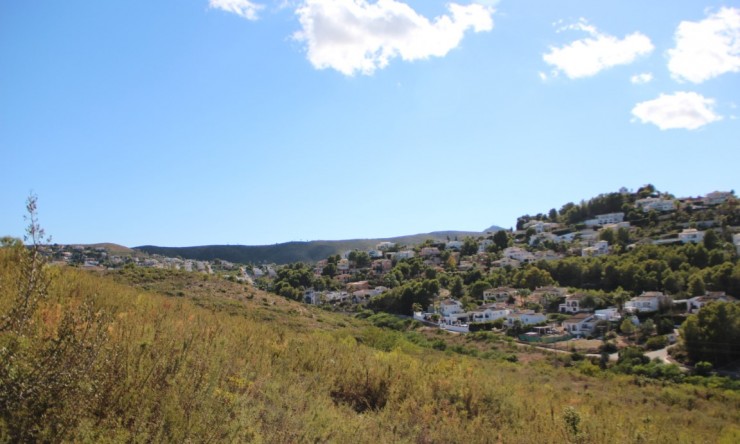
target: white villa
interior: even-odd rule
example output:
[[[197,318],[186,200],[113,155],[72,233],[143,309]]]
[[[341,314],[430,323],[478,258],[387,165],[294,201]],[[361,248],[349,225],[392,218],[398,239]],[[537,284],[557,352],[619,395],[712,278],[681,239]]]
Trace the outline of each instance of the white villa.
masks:
[[[702,242],[704,237],[704,232],[693,228],[686,228],[682,232],[678,234],[678,237],[681,242],[685,244],[691,242],[695,243]]]
[[[625,303],[625,311],[630,312],[650,312],[659,311],[661,304],[667,303],[671,301],[670,297],[666,296],[662,292],[652,291],[642,293],[641,295],[633,298]]]
[[[611,213],[598,215],[593,219],[589,219],[584,222],[586,226],[605,225],[618,223],[623,221],[624,217],[624,212],[618,212],[616,213]]]
[[[581,252],[583,257],[594,257],[606,255],[609,253],[609,247],[607,241],[602,240],[597,242],[594,246],[583,248]]]
[[[503,252],[503,257],[516,260],[522,263],[526,263],[535,261],[535,256],[530,252],[523,249],[519,247],[507,247]]]
[[[545,314],[541,313],[537,313],[531,310],[521,311],[522,312],[513,313],[508,316],[506,321],[508,326],[513,326],[515,321],[519,320],[521,324],[525,326],[538,324],[546,322],[546,318]]]
[[[726,295],[725,292],[710,292],[705,295],[699,296],[694,297],[687,300],[687,313],[696,313],[703,307],[710,303],[715,302],[735,302],[736,300],[734,297]]]
[[[561,313],[571,313],[573,314],[588,310],[581,307],[581,302],[584,296],[583,294],[575,294],[566,296],[566,300],[563,304],[559,304],[558,311]]]
[[[598,319],[593,314],[587,313],[580,313],[562,322],[562,325],[566,332],[575,336],[584,336],[592,333],[594,327]]]
[[[635,201],[635,205],[639,208],[641,208],[643,212],[648,212],[652,210],[660,212],[665,212],[674,211],[676,208],[676,204],[675,200],[669,199],[665,199],[653,197],[646,197],[648,198],[639,199]]]
[[[488,305],[484,305],[479,308],[468,313],[471,322],[485,322],[492,321],[509,316],[512,310],[498,308],[491,304]]]

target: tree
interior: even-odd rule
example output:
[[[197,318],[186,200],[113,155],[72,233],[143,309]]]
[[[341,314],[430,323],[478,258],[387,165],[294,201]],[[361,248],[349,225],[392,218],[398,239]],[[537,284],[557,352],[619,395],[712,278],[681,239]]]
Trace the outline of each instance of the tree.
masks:
[[[691,296],[700,296],[706,294],[706,288],[705,283],[702,277],[697,274],[693,274],[689,280],[688,287],[688,291]]]
[[[478,250],[478,244],[476,240],[471,237],[466,237],[463,242],[461,250],[461,256],[470,256],[476,254]]]
[[[493,236],[493,241],[496,246],[500,251],[508,247],[509,243],[509,236],[506,230],[498,230]]]
[[[721,245],[721,239],[714,230],[710,229],[705,231],[703,240],[703,244],[706,249],[711,251]]]
[[[461,298],[464,294],[464,288],[462,278],[459,276],[454,276],[451,281],[450,290],[452,298]]]
[[[474,299],[478,300],[483,298],[483,292],[491,287],[488,282],[481,280],[483,281],[477,281],[472,284],[468,289],[470,296]]]
[[[703,307],[698,314],[690,315],[681,327],[681,334],[689,357],[695,362],[706,361],[718,366],[740,359],[740,305],[729,302],[714,302]]]
[[[633,323],[631,319],[629,317],[625,317],[621,323],[620,326],[620,330],[623,335],[631,337],[636,331],[636,327]]]
[[[337,267],[335,263],[329,262],[322,270],[322,274],[323,276],[334,277],[337,273]]]

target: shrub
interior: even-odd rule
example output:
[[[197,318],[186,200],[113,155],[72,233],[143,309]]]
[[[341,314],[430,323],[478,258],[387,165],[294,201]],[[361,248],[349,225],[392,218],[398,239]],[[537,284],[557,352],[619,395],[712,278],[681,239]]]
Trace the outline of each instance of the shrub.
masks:
[[[647,349],[652,350],[656,350],[661,349],[667,346],[668,341],[666,336],[656,336],[648,339],[645,345]]]

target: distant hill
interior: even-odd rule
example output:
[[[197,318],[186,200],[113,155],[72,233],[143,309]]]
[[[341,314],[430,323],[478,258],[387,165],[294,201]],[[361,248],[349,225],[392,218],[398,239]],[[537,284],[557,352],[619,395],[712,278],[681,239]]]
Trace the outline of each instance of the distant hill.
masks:
[[[482,232],[458,231],[443,231],[379,239],[363,239],[328,241],[289,242],[271,245],[256,246],[234,245],[215,245],[184,247],[164,247],[148,245],[133,248],[151,254],[157,254],[170,257],[179,257],[196,260],[210,260],[219,259],[239,263],[269,263],[284,264],[296,262],[316,262],[334,254],[356,249],[364,250],[372,248],[380,242],[389,241],[404,245],[412,245],[421,243],[429,239],[436,241],[444,241],[457,239],[461,240],[467,236],[479,236],[502,229],[494,226]]]
[[[112,243],[99,243],[95,244],[88,244],[83,246],[91,248],[103,248],[111,253],[120,254],[130,254],[135,253],[135,250],[124,246]]]

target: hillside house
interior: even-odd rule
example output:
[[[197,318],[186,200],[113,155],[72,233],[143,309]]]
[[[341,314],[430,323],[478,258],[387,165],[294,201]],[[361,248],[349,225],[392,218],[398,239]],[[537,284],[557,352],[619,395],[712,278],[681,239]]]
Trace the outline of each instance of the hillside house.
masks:
[[[515,299],[518,294],[518,290],[513,288],[507,287],[499,287],[491,289],[485,290],[483,293],[483,301],[493,301],[505,303],[511,299]]]
[[[478,254],[487,252],[488,248],[495,244],[494,243],[491,239],[485,239],[481,241],[480,240],[478,247]]]
[[[391,249],[395,248],[396,244],[395,243],[386,241],[387,242],[381,242],[376,245],[376,249],[382,251],[387,251]]]
[[[646,197],[648,198],[639,199],[635,201],[636,207],[642,209],[643,212],[648,212],[652,210],[659,212],[666,212],[675,211],[676,207],[676,201],[672,199],[665,199],[654,197]]]
[[[379,259],[372,262],[371,266],[374,271],[378,274],[384,274],[388,272],[392,269],[393,265],[391,260],[387,259]]]
[[[361,281],[357,282],[353,282],[349,283],[346,285],[347,291],[351,292],[355,292],[361,290],[365,290],[369,289],[369,282],[367,281]]]
[[[522,264],[518,260],[506,257],[502,258],[502,259],[492,262],[492,266],[501,268],[506,267],[517,268]]]
[[[703,241],[704,236],[704,232],[693,228],[688,228],[683,230],[678,235],[678,237],[681,242],[685,244],[690,242],[694,243],[698,243]]]
[[[623,221],[624,217],[624,212],[618,212],[616,213],[612,213],[597,215],[592,219],[586,220],[584,223],[585,225],[590,227],[592,226],[612,224],[618,223]]]
[[[462,241],[454,240],[452,241],[448,241],[446,245],[446,249],[457,251],[458,251],[462,248],[464,243]]]
[[[395,258],[395,259],[399,260],[408,259],[415,257],[415,252],[412,250],[403,250],[396,253]]]
[[[533,220],[524,224],[523,229],[527,230],[531,228],[537,233],[541,233],[559,228],[561,226],[556,223],[546,222],[538,220]]]
[[[702,200],[704,205],[718,205],[724,203],[735,195],[731,192],[727,192],[715,191],[707,194]]]
[[[451,299],[444,299],[440,304],[440,313],[444,322],[451,323],[464,322],[468,320],[468,313],[466,313],[461,302]]]
[[[625,311],[633,313],[638,312],[642,313],[649,312],[655,312],[659,310],[662,305],[669,304],[671,303],[671,298],[665,295],[662,292],[652,291],[642,293],[641,295],[633,298],[625,303]]]
[[[436,247],[423,247],[420,252],[420,256],[425,257],[435,257],[441,255],[440,250]]]
[[[566,296],[565,302],[558,306],[558,311],[561,313],[569,313],[573,314],[589,310],[582,306],[583,300],[586,295],[580,294],[575,294]]]
[[[510,314],[507,318],[506,322],[508,326],[513,326],[516,321],[518,321],[524,326],[533,325],[543,323],[547,320],[546,316],[542,313],[537,313],[531,310],[522,311]]]
[[[725,292],[708,292],[706,295],[698,296],[688,299],[687,304],[687,313],[694,314],[698,312],[703,307],[710,303],[717,302],[735,302],[736,300],[734,297],[726,295]]]
[[[576,336],[584,336],[592,334],[595,325],[598,319],[593,314],[585,313],[581,313],[563,321],[562,325],[565,331],[570,334]]]
[[[594,246],[588,247],[582,249],[582,257],[594,257],[606,255],[609,253],[609,247],[607,241],[602,240],[597,242]]]
[[[617,307],[610,307],[608,308],[599,310],[595,310],[594,313],[595,317],[599,320],[603,320],[611,322],[619,322],[622,318]]]
[[[511,312],[511,311],[507,309],[503,309],[499,308],[492,304],[479,306],[481,307],[468,313],[470,318],[471,322],[488,322],[503,318],[508,316]]]
[[[527,263],[535,261],[535,256],[530,252],[519,247],[509,247],[503,250],[503,257],[516,260],[522,263]]]

